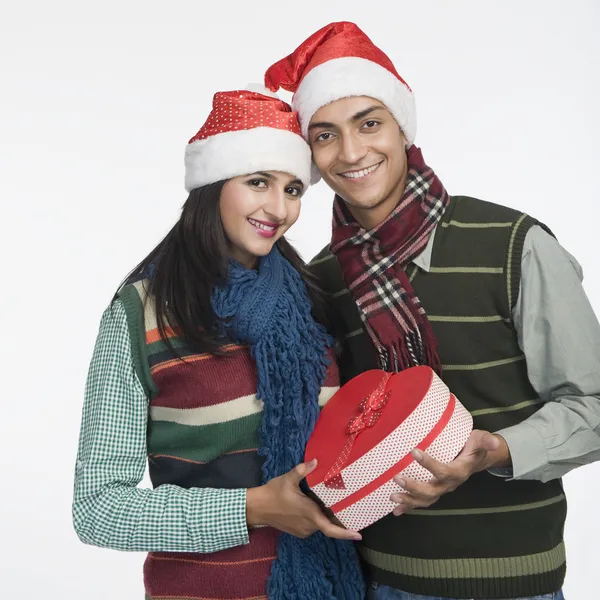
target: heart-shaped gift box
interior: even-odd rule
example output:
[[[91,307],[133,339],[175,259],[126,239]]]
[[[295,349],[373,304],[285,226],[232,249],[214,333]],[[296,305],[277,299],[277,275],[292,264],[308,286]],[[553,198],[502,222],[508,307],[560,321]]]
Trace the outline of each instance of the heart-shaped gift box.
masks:
[[[414,460],[410,452],[415,448],[423,450],[442,463],[449,463],[456,457],[464,446],[472,430],[473,424],[472,417],[433,370],[426,366],[417,366],[392,374],[379,370],[370,370],[356,377],[340,388],[323,409],[306,447],[305,460],[318,459],[318,466],[305,480],[312,491],[346,528],[354,530],[363,529],[391,512],[396,505],[390,499],[391,493],[403,491],[392,479],[397,475],[427,483],[433,476]]]

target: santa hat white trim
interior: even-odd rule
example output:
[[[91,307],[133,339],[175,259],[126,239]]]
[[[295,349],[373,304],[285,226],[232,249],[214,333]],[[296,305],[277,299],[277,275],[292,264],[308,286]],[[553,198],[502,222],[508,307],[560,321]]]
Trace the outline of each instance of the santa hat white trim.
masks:
[[[260,171],[280,171],[292,174],[302,181],[306,189],[311,183],[311,153],[308,145],[301,136],[291,131],[269,127],[258,127],[251,129],[226,132],[187,144],[185,155],[185,187],[187,191],[218,181]]]
[[[382,101],[400,125],[409,145],[413,145],[416,135],[416,110],[413,92],[391,72],[373,61],[356,57],[344,57],[330,60],[311,69],[301,82],[293,98],[292,105],[294,110],[298,112],[303,135],[307,138],[308,126],[312,117],[321,107],[339,99],[354,96],[368,96]]]

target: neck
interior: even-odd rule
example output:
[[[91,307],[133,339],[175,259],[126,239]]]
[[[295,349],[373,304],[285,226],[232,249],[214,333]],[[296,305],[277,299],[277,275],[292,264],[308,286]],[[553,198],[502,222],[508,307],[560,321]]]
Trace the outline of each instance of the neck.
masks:
[[[368,231],[377,226],[385,220],[397,206],[404,194],[408,173],[408,168],[406,168],[400,180],[384,198],[373,207],[363,208],[347,204],[349,211],[362,228]]]
[[[230,247],[230,258],[241,264],[245,269],[253,270],[257,269],[259,261],[258,257],[247,252],[242,251],[234,247]]]

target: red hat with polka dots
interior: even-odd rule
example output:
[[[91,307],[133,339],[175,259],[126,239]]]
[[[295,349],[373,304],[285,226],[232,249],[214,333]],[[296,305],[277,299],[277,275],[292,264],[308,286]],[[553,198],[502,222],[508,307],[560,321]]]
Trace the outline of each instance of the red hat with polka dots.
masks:
[[[282,171],[297,176],[307,188],[311,181],[311,155],[309,146],[302,137],[297,115],[289,105],[267,90],[263,93],[247,90],[218,92],[214,95],[211,113],[199,132],[189,141],[185,154],[185,186],[187,191],[218,181],[259,171]]]
[[[414,96],[411,89],[398,73],[388,56],[370,40],[368,36],[353,22],[334,22],[320,29],[300,44],[294,52],[271,66],[265,73],[265,85],[271,90],[276,91],[280,88],[294,92],[292,107],[298,112],[303,133],[306,137],[311,118],[321,107],[340,99],[352,96],[368,96],[383,102],[400,125],[409,145],[415,141],[417,123]]]

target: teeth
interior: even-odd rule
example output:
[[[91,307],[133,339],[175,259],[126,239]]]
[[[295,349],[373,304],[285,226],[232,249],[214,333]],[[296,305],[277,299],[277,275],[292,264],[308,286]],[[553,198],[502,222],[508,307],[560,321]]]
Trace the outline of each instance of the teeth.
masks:
[[[253,219],[249,218],[248,217],[248,221],[254,226],[260,229],[262,229],[268,231],[273,231],[277,228],[274,227],[265,225]]]
[[[343,176],[347,178],[360,178],[365,176],[374,171],[379,165],[379,163],[377,164],[362,170],[350,172],[342,173]]]

